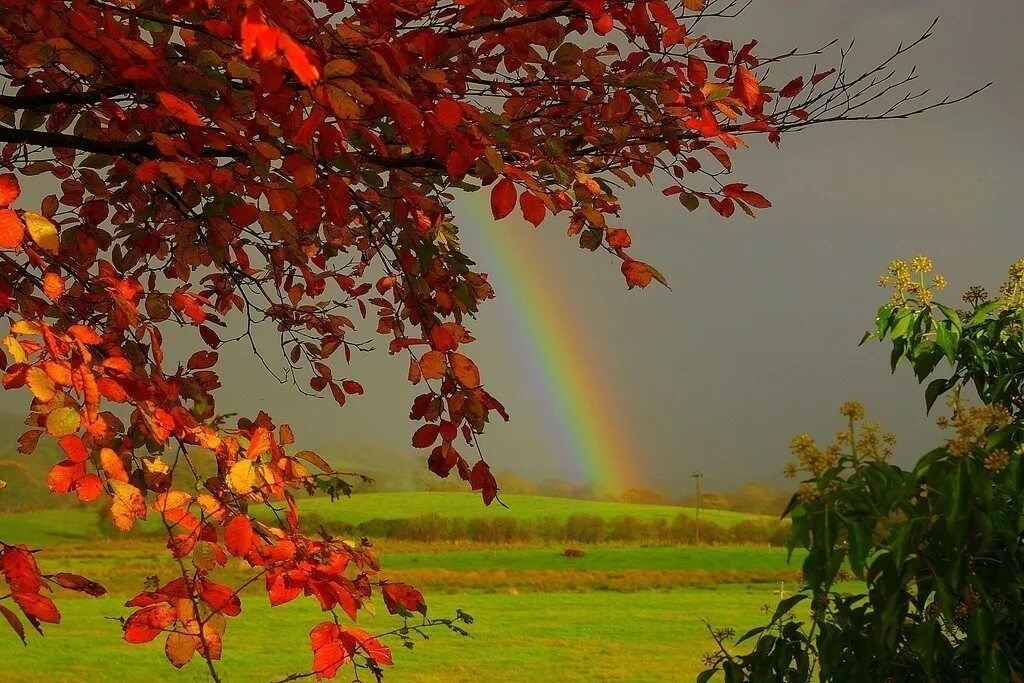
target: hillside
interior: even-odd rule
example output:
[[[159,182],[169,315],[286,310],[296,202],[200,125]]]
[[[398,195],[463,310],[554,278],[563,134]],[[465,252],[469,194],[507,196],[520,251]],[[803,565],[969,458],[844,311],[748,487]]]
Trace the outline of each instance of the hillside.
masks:
[[[326,520],[340,520],[357,525],[375,519],[406,519],[434,513],[442,517],[483,518],[501,517],[528,520],[550,517],[563,521],[574,515],[593,515],[607,520],[630,515],[644,522],[659,520],[671,521],[681,514],[693,516],[696,512],[693,508],[659,505],[648,505],[512,494],[501,497],[509,508],[503,508],[497,502],[486,508],[476,492],[388,492],[358,494],[333,502],[325,497],[300,499],[301,508]],[[750,514],[716,510],[701,510],[701,520],[728,527],[746,519],[758,517]]]

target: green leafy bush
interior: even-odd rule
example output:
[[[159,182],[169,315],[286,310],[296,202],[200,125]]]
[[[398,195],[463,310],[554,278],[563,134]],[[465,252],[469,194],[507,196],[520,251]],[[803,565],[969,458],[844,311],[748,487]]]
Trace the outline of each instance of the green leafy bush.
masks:
[[[956,310],[933,300],[946,281],[937,276],[925,283],[932,264],[925,257],[893,262],[879,284],[895,288],[891,301],[879,309],[875,329],[864,337],[892,344],[892,371],[906,358],[925,390],[926,410],[945,395],[953,415],[938,422],[950,433],[945,443],[921,457],[909,471],[889,463],[891,440],[878,426],[865,420],[860,404],[844,404],[847,426],[833,445],[821,450],[809,436],[796,437],[791,447],[797,461],[788,467],[789,475],[808,474],[784,515],[793,521],[789,547],[809,550],[803,566],[804,590],[781,601],[767,625],[749,631],[730,649],[731,631],[709,628],[720,646],[697,681],[704,682],[721,672],[726,681],[943,681],[1024,682],[1024,567],[1021,451],[1024,438],[1024,344],[1024,259],[1014,264],[998,298],[990,300],[985,290],[973,286],[964,297],[967,310]],[[744,655],[732,650],[752,646]]]

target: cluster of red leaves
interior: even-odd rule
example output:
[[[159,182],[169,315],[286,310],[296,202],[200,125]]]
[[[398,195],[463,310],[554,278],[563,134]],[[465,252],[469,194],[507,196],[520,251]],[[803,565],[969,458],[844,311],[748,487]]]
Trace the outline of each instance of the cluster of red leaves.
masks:
[[[209,578],[232,554],[255,568],[275,606],[304,594],[353,619],[377,586],[392,613],[424,612],[422,595],[401,584],[374,584],[377,561],[363,546],[304,535],[292,494],[332,471],[316,453],[288,451],[295,437],[264,414],[229,427],[216,408],[218,349],[264,321],[276,326],[291,373],[306,373],[312,392],[329,392],[340,406],[364,390],[355,380],[337,377],[336,351],[350,361],[356,320],[373,318],[391,353],[410,355],[409,380],[427,387],[412,405],[413,446],[429,450],[428,466],[441,477],[454,470],[490,503],[499,489],[484,459],[469,463],[454,447],[460,436],[471,445],[495,413],[508,419],[462,346],[474,341],[463,322],[494,294],[488,280],[461,251],[451,206],[455,191],[487,188],[496,220],[518,211],[531,225],[561,215],[583,248],[617,257],[629,288],[667,282],[656,268],[629,255],[632,236],[614,223],[621,207],[611,187],[656,178],[690,211],[704,201],[724,216],[769,206],[767,199],[740,184],[720,185],[707,160],[731,170],[730,151],[752,133],[776,141],[786,121],[801,115],[758,82],[754,42],[741,47],[690,32],[686,23],[704,9],[704,0],[615,2],[604,0],[384,0],[307,2],[303,0],[8,0],[0,11],[0,74],[7,82],[0,105],[0,168],[55,180],[37,213],[12,207],[21,192],[15,174],[0,174],[0,313],[11,325],[0,355],[4,389],[27,387],[33,398],[20,450],[28,455],[44,433],[55,439],[66,458],[50,472],[50,489],[88,501],[106,497],[114,524],[126,531],[154,509],[168,530],[168,548],[182,566],[181,577],[132,600],[124,638],[137,643],[167,632],[167,656],[180,667],[197,652],[208,661],[219,658],[226,618],[240,612],[238,592]],[[327,678],[358,655],[370,666],[391,663],[387,649],[363,632],[326,621],[311,633],[316,675]],[[4,545],[4,575],[29,622],[57,620],[29,553]],[[195,340],[197,351],[180,362],[164,357],[163,332],[170,327]],[[252,519],[248,508],[284,503],[286,517],[277,525]],[[197,449],[214,453],[216,473],[201,476],[190,458]],[[792,99],[803,90],[798,78],[779,94]],[[585,37],[592,32],[619,38],[599,45]],[[239,316],[248,322],[236,337],[228,329]]]
[[[9,593],[0,600],[9,598],[22,613],[25,620],[41,634],[41,623],[60,623],[60,615],[53,601],[41,591],[50,589],[50,584],[96,597],[106,594],[105,589],[92,581],[71,573],[42,574],[31,551],[24,546],[12,546],[0,542],[0,575],[9,587]],[[21,619],[12,608],[0,601],[0,612],[21,640],[25,642],[27,633]]]

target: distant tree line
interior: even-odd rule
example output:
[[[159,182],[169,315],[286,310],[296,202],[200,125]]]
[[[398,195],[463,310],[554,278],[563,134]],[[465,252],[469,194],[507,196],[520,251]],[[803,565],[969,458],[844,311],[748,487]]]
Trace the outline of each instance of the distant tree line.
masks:
[[[451,542],[466,541],[497,544],[534,543],[571,543],[636,542],[659,544],[694,544],[696,524],[691,514],[680,514],[670,519],[665,518],[644,520],[633,516],[620,516],[609,518],[587,514],[572,515],[565,519],[542,517],[534,519],[449,517],[431,514],[405,519],[375,519],[356,525],[334,520],[312,519],[330,534],[345,537],[367,537],[424,542]],[[750,519],[728,527],[711,522],[701,522],[700,537],[702,544],[783,544],[790,523],[772,519]]]

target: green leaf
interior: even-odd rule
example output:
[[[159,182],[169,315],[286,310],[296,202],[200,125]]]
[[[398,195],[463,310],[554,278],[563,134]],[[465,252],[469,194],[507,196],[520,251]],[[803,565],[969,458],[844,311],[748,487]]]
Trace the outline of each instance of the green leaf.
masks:
[[[996,310],[1000,307],[1002,302],[999,300],[995,300],[984,304],[977,309],[967,325],[969,327],[973,327],[985,319],[992,312]]]
[[[876,317],[876,328],[879,339],[884,338],[889,329],[893,316],[895,310],[892,304],[886,304],[879,308]]]
[[[930,411],[938,397],[950,389],[952,378],[948,379],[937,379],[930,382],[925,391],[926,407],[926,413],[930,413]]]
[[[936,341],[939,347],[943,352],[951,365],[954,365],[957,353],[959,340],[959,333],[954,329],[950,329],[947,323],[940,322],[936,327]]]

